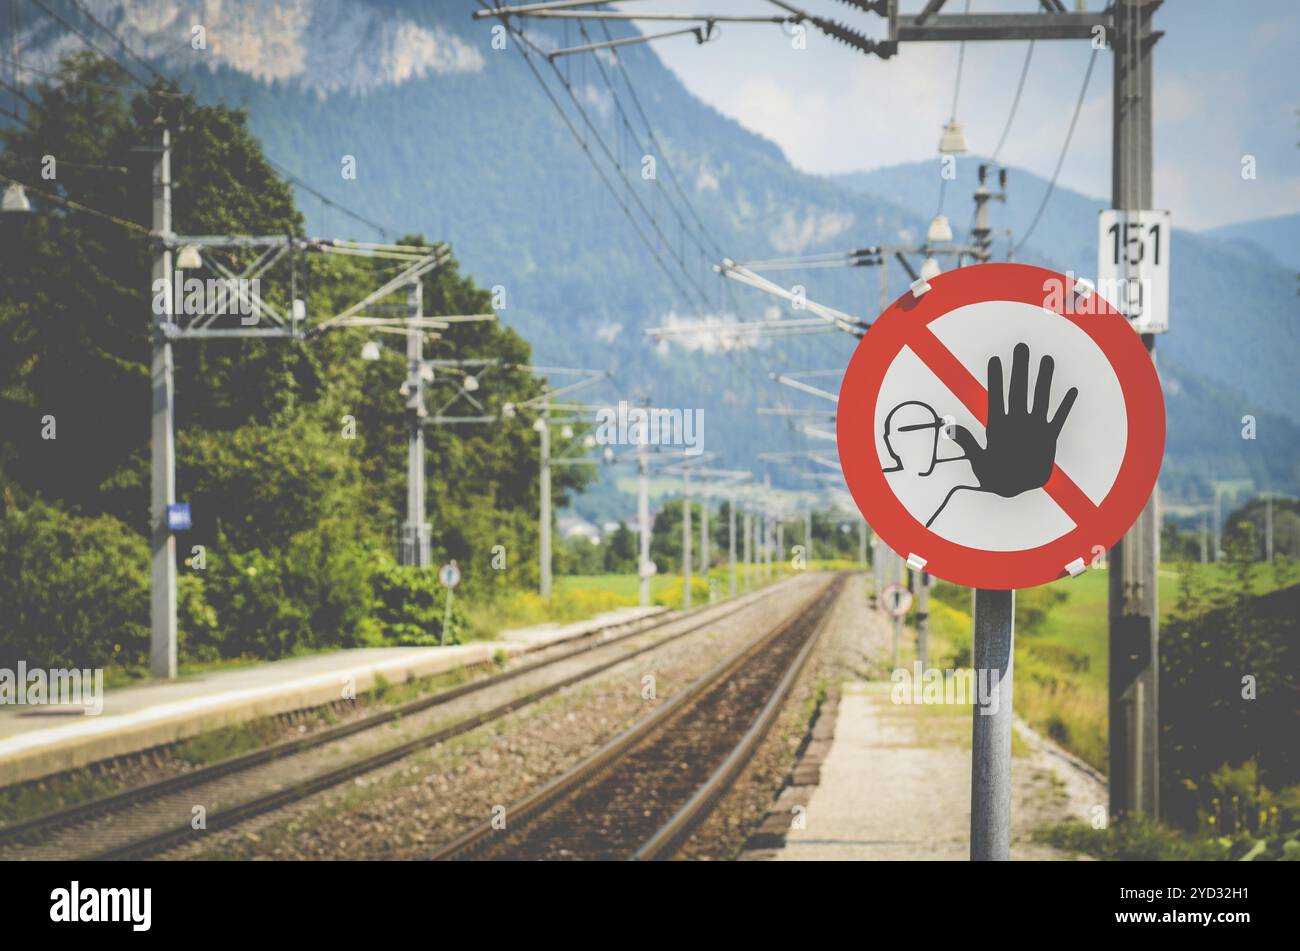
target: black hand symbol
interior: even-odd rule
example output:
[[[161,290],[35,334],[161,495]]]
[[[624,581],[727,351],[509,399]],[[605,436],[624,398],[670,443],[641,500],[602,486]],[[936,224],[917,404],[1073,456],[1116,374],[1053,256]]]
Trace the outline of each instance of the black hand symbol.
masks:
[[[1004,497],[1012,497],[1047,484],[1053,467],[1058,436],[1078,395],[1078,388],[1069,388],[1053,419],[1048,418],[1054,362],[1051,356],[1043,356],[1040,362],[1032,407],[1028,407],[1029,347],[1022,343],[1014,347],[1010,387],[1007,404],[1003,405],[1003,372],[1000,357],[991,357],[988,366],[988,411],[985,448],[981,448],[968,429],[956,427],[954,438],[969,459],[981,491],[990,491]]]

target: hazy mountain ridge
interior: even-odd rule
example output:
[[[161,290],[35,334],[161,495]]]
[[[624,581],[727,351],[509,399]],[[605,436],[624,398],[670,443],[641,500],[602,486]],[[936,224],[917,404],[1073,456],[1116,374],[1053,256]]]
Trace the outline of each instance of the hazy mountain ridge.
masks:
[[[107,24],[134,23],[141,45],[201,98],[245,105],[270,154],[322,192],[398,232],[415,231],[450,240],[464,268],[481,286],[503,285],[508,299],[501,316],[533,343],[537,362],[616,369],[618,384],[592,398],[617,400],[650,391],[662,406],[707,407],[706,449],[720,454],[719,465],[762,468],[757,451],[825,446],[754,410],[788,398],[795,406],[823,406],[768,381],[770,371],[844,366],[854,342],[845,335],[788,338],[736,353],[651,345],[645,328],[725,315],[749,320],[780,311],[773,299],[717,278],[709,268],[722,254],[739,260],[849,248],[923,234],[937,198],[937,162],[917,163],[830,179],[795,171],[776,146],[694,98],[645,46],[620,54],[662,149],[656,183],[639,177],[646,141],[624,80],[607,57],[561,60],[561,68],[617,158],[633,190],[610,195],[514,48],[493,50],[489,23],[472,21],[473,0],[448,0],[432,8],[416,2],[226,0],[208,27],[208,37],[272,33],[288,17],[299,46],[282,54],[234,50],[195,61],[184,13],[205,6],[193,1],[162,28],[150,27],[151,0],[90,4]],[[1293,273],[1232,241],[1179,230],[1173,237],[1174,329],[1160,343],[1160,365],[1169,389],[1170,435],[1164,480],[1176,495],[1203,496],[1208,478],[1246,477],[1281,490],[1300,490],[1300,411],[1295,404],[1294,357],[1298,346]],[[1105,203],[1059,187],[1020,259],[1087,274],[1095,270],[1096,210]],[[878,306],[875,268],[774,273],[784,285],[804,284],[811,298],[869,318]],[[1047,183],[1013,168],[1009,203],[993,207],[994,223],[1024,231]],[[376,238],[357,222],[300,191],[299,200],[313,234]],[[963,156],[944,206],[959,237],[969,221],[976,160]],[[672,252],[642,223],[673,277],[669,280],[647,251],[620,204],[643,222],[637,201],[653,212]],[[709,228],[703,255],[689,237],[698,231],[690,214],[678,223],[672,172]],[[454,54],[440,70],[436,51],[395,55],[397,37],[426,35]],[[41,37],[48,59],[79,45],[44,27]],[[1261,436],[1254,444],[1240,439],[1240,417],[1257,414]],[[797,472],[772,467],[773,482],[807,488]],[[570,105],[545,61],[533,60],[566,107]],[[339,175],[344,155],[356,158],[355,182]],[[889,292],[901,294],[907,281],[893,265]],[[620,97],[616,103],[599,68],[602,64]],[[598,141],[582,128],[589,149],[600,156]],[[620,103],[637,135],[623,129]],[[686,301],[673,284],[690,287]]]
[[[1209,237],[1237,243],[1248,243],[1250,252],[1263,254],[1296,272],[1300,272],[1300,214],[1286,215],[1245,221],[1206,230],[1200,233]]]

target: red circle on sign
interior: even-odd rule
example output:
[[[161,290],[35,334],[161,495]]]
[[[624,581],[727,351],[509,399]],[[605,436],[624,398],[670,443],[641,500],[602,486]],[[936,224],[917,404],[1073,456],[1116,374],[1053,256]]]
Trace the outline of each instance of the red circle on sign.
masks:
[[[930,289],[917,299],[910,290],[892,304],[864,336],[850,360],[840,389],[837,416],[838,451],[846,483],[862,515],[889,547],[905,557],[915,555],[925,560],[924,571],[951,582],[978,588],[1000,590],[1032,587],[1060,578],[1077,558],[1089,565],[1097,548],[1110,549],[1138,518],[1155,485],[1164,453],[1165,411],[1159,379],[1149,353],[1124,316],[1095,292],[1085,303],[1073,295],[1074,280],[1055,271],[1023,264],[992,263],[956,269],[929,280]],[[1060,316],[1084,332],[1103,353],[1117,377],[1127,414],[1127,440],[1117,477],[1099,506],[1087,500],[1088,516],[1069,532],[1039,547],[1009,551],[984,550],[952,542],[929,530],[900,503],[884,474],[875,442],[876,401],[886,373],[903,348],[928,332],[929,323],[962,306],[989,301],[1021,302]],[[1057,469],[1045,488],[1057,499],[1057,492],[1083,493]]]

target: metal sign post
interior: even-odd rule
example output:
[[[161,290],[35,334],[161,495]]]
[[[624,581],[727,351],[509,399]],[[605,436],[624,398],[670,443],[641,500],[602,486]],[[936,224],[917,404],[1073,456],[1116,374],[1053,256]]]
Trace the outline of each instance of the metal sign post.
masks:
[[[1012,702],[1014,618],[1014,591],[977,589],[975,593],[975,609],[973,639],[973,662],[977,695],[973,711],[970,857],[972,861],[1009,860],[1010,824]]]
[[[438,576],[440,581],[447,590],[447,596],[445,604],[444,620],[439,639],[439,646],[444,646],[447,632],[451,622],[451,614],[455,588],[461,579],[461,573],[456,561],[453,560],[440,568]]]
[[[841,465],[854,499],[889,551],[891,576],[905,563],[915,578],[928,574],[975,589],[974,662],[979,696],[973,724],[972,859],[1006,859],[1009,851],[1011,700],[1014,590],[1086,573],[1094,550],[1118,540],[1143,510],[1159,472],[1164,443],[1164,405],[1158,377],[1142,343],[1126,318],[1088,284],[1063,274],[1025,265],[984,263],[917,282],[875,322],[845,372],[837,423]],[[918,630],[918,655],[929,650]],[[894,606],[886,586],[885,608]]]

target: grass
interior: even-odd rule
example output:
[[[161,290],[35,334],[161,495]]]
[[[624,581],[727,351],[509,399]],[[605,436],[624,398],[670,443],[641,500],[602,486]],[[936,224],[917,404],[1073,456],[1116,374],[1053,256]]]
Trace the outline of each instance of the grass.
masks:
[[[1200,836],[1189,834],[1143,817],[1133,817],[1104,829],[1094,829],[1090,825],[1074,820],[1037,830],[1033,839],[1068,851],[1085,854],[1104,860],[1178,861],[1300,861],[1300,839],[1294,835],[1272,834],[1262,837],[1246,834],[1231,836]]]
[[[1020,594],[1022,606],[1041,606],[1045,615],[1028,624],[1021,624],[1016,632],[1015,708],[1032,726],[1101,771],[1107,769],[1108,663],[1108,574],[1105,568],[1091,569],[1078,578],[1068,578]],[[931,666],[962,667],[970,664],[970,591],[950,586],[931,603]],[[1169,618],[1177,601],[1180,573],[1176,565],[1163,565],[1158,574],[1158,597],[1162,621]],[[1200,565],[1206,586],[1232,584],[1229,564]],[[1261,565],[1255,571],[1256,592],[1261,594],[1276,587],[1274,574]]]

